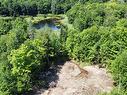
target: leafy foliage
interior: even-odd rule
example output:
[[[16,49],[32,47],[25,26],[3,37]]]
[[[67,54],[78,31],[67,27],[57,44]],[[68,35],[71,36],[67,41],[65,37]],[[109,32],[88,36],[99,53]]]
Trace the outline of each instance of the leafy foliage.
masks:
[[[27,15],[32,15],[34,16],[38,14],[42,14],[53,13],[51,12],[56,13],[63,13],[67,11],[69,9],[76,3],[79,1],[77,0],[35,0],[37,1],[29,0],[8,0],[4,1],[6,0],[1,0],[0,3],[0,14],[6,16],[12,16]],[[52,7],[53,6],[55,7]]]
[[[127,63],[127,57],[126,59],[127,55],[127,51],[125,51],[117,57],[111,64],[111,69],[114,76],[115,81],[116,79],[117,85],[121,85],[120,86],[125,88],[126,90],[127,86],[127,67],[126,69]]]
[[[69,22],[73,24],[75,28],[79,30],[79,31],[83,31],[82,30],[90,27],[94,25],[103,26],[110,27],[115,26],[117,21],[123,18],[126,18],[127,7],[126,4],[122,4],[115,2],[110,2],[108,3],[94,3],[82,4],[78,4],[76,5],[67,12],[67,15],[69,19]]]
[[[40,65],[41,63],[41,65],[45,63],[43,63],[43,58],[44,58],[46,51],[45,53],[45,49],[46,48],[42,47],[42,42],[39,40],[36,40],[32,41],[27,41],[25,44],[21,45],[21,47],[19,49],[11,51],[10,58],[9,56],[10,64],[12,64],[12,73],[14,77],[15,75],[16,81],[17,79],[16,84],[18,92],[20,92],[24,90],[25,90],[25,91],[30,89],[30,74],[36,71],[36,69],[39,69]]]
[[[31,30],[33,31],[27,31],[28,27],[27,23],[24,19],[18,18],[13,21],[11,21],[12,28],[7,34],[3,35],[0,36],[0,70],[1,74],[0,77],[0,81],[2,84],[1,88],[0,89],[0,94],[4,95],[12,95],[24,93],[25,91],[29,91],[32,90],[32,86],[37,83],[34,82],[36,81],[40,81],[39,78],[39,73],[44,71],[47,68],[53,64],[57,61],[58,57],[62,57],[64,54],[67,55],[64,52],[64,48],[62,45],[62,43],[60,37],[60,32],[53,32],[52,30],[45,28],[44,29],[44,30],[37,31]],[[33,37],[30,36],[32,35]]]
[[[106,3],[96,3],[92,0],[84,4],[78,4],[74,6],[67,13],[68,18],[70,23],[74,25],[74,30],[69,30],[68,32],[68,36],[66,42],[66,49],[68,50],[69,54],[70,57],[76,60],[93,64],[97,64],[99,63],[103,65],[104,66],[109,67],[109,69],[112,73],[117,84],[118,88],[118,89],[113,90],[111,93],[107,94],[101,94],[104,95],[126,95],[126,90],[127,86],[126,81],[127,83],[126,68],[126,60],[127,38],[127,27],[126,18],[127,6],[124,2],[123,0],[120,2],[116,0],[113,0]]]
[[[6,33],[9,32],[12,28],[11,21],[7,21],[2,19],[0,21],[0,27],[1,25],[0,30],[0,35],[8,34]]]
[[[99,30],[96,26],[90,28],[88,29],[83,30],[85,31],[78,33],[80,32],[74,32],[76,33],[70,32],[72,34],[67,38],[66,45],[67,49],[69,50],[70,56],[71,56],[76,59],[80,61],[87,61],[97,63],[103,63],[103,64],[110,60],[114,60],[118,54],[119,54],[125,49],[126,49],[127,44],[126,43],[127,34],[127,30],[123,28],[119,28],[119,27],[111,29],[109,28],[100,27]]]
[[[69,57],[76,60],[86,62],[93,64],[104,64],[109,67],[117,83],[121,88],[112,91],[109,95],[123,95],[126,93],[127,83],[126,85],[127,77],[126,71],[127,39],[127,7],[126,0],[54,0],[56,1],[50,0],[35,0],[37,1],[31,0],[0,0],[0,15],[5,16],[19,16],[30,15],[34,16],[41,13],[45,14],[50,13],[58,14],[67,12],[66,14],[68,17],[69,23],[75,27],[72,29],[61,29],[61,31],[54,32],[46,27],[42,30],[32,30],[34,29],[29,30],[29,24],[25,21],[24,17],[18,17],[9,19],[3,18],[5,19],[0,19],[0,75],[0,84],[1,82],[0,91],[0,95],[15,95],[25,93],[23,92],[32,90],[32,87],[36,81],[39,81],[39,73],[44,71],[47,68],[54,64],[60,59],[64,57]]]

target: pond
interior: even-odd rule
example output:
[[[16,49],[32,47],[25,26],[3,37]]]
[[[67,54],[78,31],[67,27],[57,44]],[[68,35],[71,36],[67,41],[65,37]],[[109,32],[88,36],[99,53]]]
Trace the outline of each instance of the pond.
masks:
[[[44,20],[37,23],[33,24],[33,28],[37,29],[40,30],[38,29],[43,29],[44,27],[48,27],[55,31],[59,30],[60,28],[61,27],[56,25],[56,20],[50,19],[47,20]]]

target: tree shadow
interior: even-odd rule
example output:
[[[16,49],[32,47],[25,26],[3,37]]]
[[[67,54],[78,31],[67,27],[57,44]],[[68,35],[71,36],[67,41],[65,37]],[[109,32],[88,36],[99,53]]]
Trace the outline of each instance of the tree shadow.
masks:
[[[49,89],[52,88],[56,87],[57,83],[59,78],[58,73],[60,73],[60,69],[61,70],[63,65],[64,65],[66,61],[68,61],[68,59],[66,60],[57,60],[56,64],[51,66],[51,67],[45,70],[44,72],[40,72],[39,76],[39,80],[36,81],[40,82],[34,86],[33,89],[33,90],[26,94],[22,94],[25,95],[41,95],[44,91]]]

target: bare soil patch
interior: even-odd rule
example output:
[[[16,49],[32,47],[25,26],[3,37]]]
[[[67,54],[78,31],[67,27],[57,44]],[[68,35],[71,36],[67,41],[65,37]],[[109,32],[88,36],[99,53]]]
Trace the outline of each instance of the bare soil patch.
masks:
[[[52,80],[49,83],[49,88],[46,90],[39,91],[39,93],[35,95],[96,95],[101,92],[110,92],[112,90],[113,86],[113,81],[110,74],[108,73],[107,73],[106,69],[102,68],[100,68],[96,65],[97,66],[85,66],[83,69],[79,67],[79,66],[75,64],[71,61],[67,61],[64,65],[59,65],[56,69],[59,67],[57,74],[56,72],[57,78],[57,80],[53,80],[54,74],[50,74],[53,72],[48,72],[50,73],[49,80]]]

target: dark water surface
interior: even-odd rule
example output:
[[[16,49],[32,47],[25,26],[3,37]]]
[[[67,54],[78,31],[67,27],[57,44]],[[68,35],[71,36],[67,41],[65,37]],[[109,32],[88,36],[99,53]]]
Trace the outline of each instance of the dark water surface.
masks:
[[[52,30],[56,30],[55,31],[60,29],[60,27],[55,25],[55,21],[53,20],[46,20],[44,21],[40,21],[39,23],[33,24],[33,27],[36,29],[42,29],[46,26],[52,29]]]

